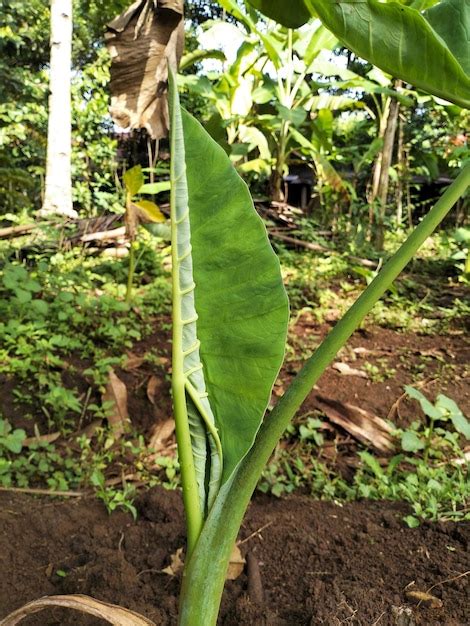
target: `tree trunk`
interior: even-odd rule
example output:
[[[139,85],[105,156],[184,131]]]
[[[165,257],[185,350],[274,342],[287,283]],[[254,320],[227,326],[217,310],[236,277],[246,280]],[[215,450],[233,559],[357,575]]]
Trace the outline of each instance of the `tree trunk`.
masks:
[[[71,156],[71,60],[72,38],[72,0],[51,0],[50,71],[50,86],[45,193],[41,216],[56,214],[72,217],[78,216],[72,205]]]
[[[377,219],[375,241],[375,246],[377,250],[382,250],[384,242],[384,226],[389,184],[389,172],[392,161],[399,111],[399,101],[393,97],[390,101],[389,111],[386,120],[386,126],[384,134],[384,141],[382,149],[374,171],[374,180],[372,196],[373,201],[377,199],[379,204],[379,210]],[[401,86],[401,81],[397,80],[394,87],[397,88]]]

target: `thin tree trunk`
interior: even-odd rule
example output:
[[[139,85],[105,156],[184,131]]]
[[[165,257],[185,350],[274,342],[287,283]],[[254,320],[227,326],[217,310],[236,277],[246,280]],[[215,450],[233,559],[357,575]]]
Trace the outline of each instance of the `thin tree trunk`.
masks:
[[[382,250],[384,242],[384,233],[385,215],[388,195],[389,181],[389,171],[391,166],[396,133],[399,110],[399,103],[397,99],[393,98],[390,103],[384,136],[384,142],[380,157],[380,171],[378,175],[374,170],[374,183],[373,192],[374,200],[377,199],[379,204],[379,209],[376,228],[375,244],[376,250]],[[395,81],[395,88],[401,87],[401,81]]]
[[[72,0],[51,0],[50,73],[50,87],[46,171],[45,194],[41,215],[59,214],[70,217],[77,217],[77,212],[73,209],[72,200],[71,161],[71,60],[72,38]]]
[[[406,175],[405,164],[404,137],[404,121],[403,116],[399,116],[399,120],[397,156],[398,175],[396,199],[396,222],[398,227],[401,226],[403,219],[403,207],[404,185]]]

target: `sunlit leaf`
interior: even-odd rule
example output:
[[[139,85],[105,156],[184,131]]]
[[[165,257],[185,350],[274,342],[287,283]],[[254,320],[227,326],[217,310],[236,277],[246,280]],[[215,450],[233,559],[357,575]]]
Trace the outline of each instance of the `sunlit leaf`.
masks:
[[[132,168],[126,171],[123,176],[123,179],[126,190],[132,197],[139,192],[144,183],[144,177],[142,171],[141,165],[137,165]]]
[[[175,195],[179,216],[177,245],[179,258],[184,258],[185,266],[179,267],[181,288],[189,300],[182,303],[185,308],[184,315],[191,319],[191,306],[196,310],[197,322],[187,324],[184,339],[191,356],[184,367],[192,369],[201,362],[204,368],[198,371],[202,381],[189,376],[195,388],[208,390],[207,400],[220,436],[223,453],[223,480],[227,479],[252,444],[268,403],[272,387],[283,358],[288,316],[288,306],[278,260],[269,243],[265,228],[253,205],[247,186],[237,174],[224,151],[192,116],[182,110],[184,141],[176,120],[173,132],[179,133],[172,158],[182,165],[175,174]],[[173,115],[178,120],[179,110],[175,94],[172,99]],[[189,205],[189,221],[183,220]],[[194,294],[188,290],[194,280]]]

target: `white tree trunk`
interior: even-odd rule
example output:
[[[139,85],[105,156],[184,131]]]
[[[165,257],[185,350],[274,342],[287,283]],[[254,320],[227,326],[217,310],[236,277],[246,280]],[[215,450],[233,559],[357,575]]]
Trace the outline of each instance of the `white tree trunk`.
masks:
[[[72,40],[72,0],[51,0],[50,73],[50,86],[45,194],[41,215],[58,214],[71,217],[79,216],[72,206],[71,155],[71,62]]]

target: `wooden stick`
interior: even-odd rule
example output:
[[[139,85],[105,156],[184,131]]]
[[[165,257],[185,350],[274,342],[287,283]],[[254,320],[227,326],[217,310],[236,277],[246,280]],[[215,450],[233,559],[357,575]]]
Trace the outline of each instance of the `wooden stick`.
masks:
[[[340,255],[340,253],[330,249],[320,244],[310,242],[306,242],[290,236],[282,234],[276,231],[268,230],[269,235],[285,242],[317,252],[319,252],[330,255]],[[370,260],[348,255],[349,259],[365,267],[373,269],[377,269],[377,263]]]
[[[99,241],[112,240],[121,237],[125,237],[126,233],[126,228],[127,227],[123,226],[118,228],[107,231],[95,232],[82,235],[80,241],[84,243],[92,241]]]
[[[26,225],[16,226],[0,229],[0,238],[6,238],[18,236],[25,234],[33,230],[38,227],[38,224],[30,224]]]
[[[64,497],[82,497],[86,495],[86,494],[82,492],[70,491],[56,491],[47,489],[35,488],[4,487],[0,487],[0,492],[6,492],[21,493],[39,495],[55,496]]]

